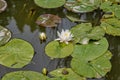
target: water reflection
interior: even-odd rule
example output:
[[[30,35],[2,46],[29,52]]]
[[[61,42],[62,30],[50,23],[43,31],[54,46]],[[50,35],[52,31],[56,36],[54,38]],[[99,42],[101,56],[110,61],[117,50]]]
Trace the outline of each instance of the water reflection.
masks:
[[[108,79],[109,80],[120,80],[120,67],[119,69],[120,65],[120,37],[107,36],[107,38],[109,41],[110,47],[109,48],[110,50],[113,54],[113,56],[111,60],[112,64],[112,69],[110,73],[109,73],[107,77]]]

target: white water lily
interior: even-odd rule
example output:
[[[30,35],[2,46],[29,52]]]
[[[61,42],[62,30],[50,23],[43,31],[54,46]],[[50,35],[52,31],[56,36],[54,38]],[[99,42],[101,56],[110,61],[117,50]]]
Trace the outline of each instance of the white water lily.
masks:
[[[61,33],[59,32],[57,32],[59,38],[58,38],[54,40],[59,40],[61,42],[65,42],[67,45],[69,41],[71,41],[73,36],[69,30],[63,30],[63,28]]]

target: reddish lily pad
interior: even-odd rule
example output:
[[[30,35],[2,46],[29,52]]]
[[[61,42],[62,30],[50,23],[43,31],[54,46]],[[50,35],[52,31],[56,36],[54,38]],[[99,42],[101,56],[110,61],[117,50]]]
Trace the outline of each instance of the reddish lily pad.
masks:
[[[57,24],[61,23],[61,18],[59,16],[51,14],[44,14],[42,15],[41,15],[37,18],[36,23],[41,26],[48,27],[56,27],[57,25]]]

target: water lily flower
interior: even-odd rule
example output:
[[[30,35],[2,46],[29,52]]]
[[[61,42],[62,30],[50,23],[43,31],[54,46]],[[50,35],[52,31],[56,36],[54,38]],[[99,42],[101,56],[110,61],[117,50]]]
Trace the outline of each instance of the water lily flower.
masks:
[[[63,28],[61,33],[59,32],[57,32],[59,38],[58,38],[54,40],[59,40],[61,42],[65,42],[67,45],[69,41],[71,41],[73,36],[69,30],[63,30]]]
[[[47,38],[45,33],[43,32],[38,35],[40,35],[40,39],[43,41],[47,39],[45,38]]]

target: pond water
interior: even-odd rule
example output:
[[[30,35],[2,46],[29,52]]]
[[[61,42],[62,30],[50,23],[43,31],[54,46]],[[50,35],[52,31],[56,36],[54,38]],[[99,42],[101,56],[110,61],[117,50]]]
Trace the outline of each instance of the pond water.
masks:
[[[61,31],[61,29],[69,29],[73,26],[77,24],[77,23],[72,22],[65,17],[66,10],[64,8],[52,9],[43,9],[39,7],[34,4],[33,0],[6,0],[8,4],[7,10],[2,13],[0,13],[0,25],[1,25],[9,29],[12,33],[12,38],[20,38],[25,40],[32,44],[33,48],[34,46],[35,54],[31,62],[23,68],[19,69],[13,69],[5,67],[1,65],[0,66],[0,77],[9,72],[21,70],[30,70],[34,71],[41,72],[44,67],[49,71],[53,70],[59,67],[63,67],[65,66],[69,67],[68,62],[69,64],[70,59],[69,57],[65,59],[56,59],[52,60],[45,54],[44,49],[47,43],[57,38],[57,34],[56,33],[57,31]],[[115,37],[106,35],[107,38],[109,42],[110,47],[109,48],[110,50],[113,54],[113,56],[111,60],[112,64],[112,68],[111,72],[108,73],[105,78],[99,79],[87,79],[90,80],[120,80],[120,42],[120,37]],[[52,28],[46,28],[38,26],[35,22],[38,16],[45,13],[49,13],[59,15],[61,18],[62,16],[62,23],[57,26],[58,27]],[[95,25],[99,24],[99,20],[101,16],[101,12],[99,10],[97,11],[85,14],[77,14],[80,15],[80,19],[86,20],[93,23],[93,25]],[[39,32],[45,32],[47,36],[47,40],[43,42],[39,40]]]

